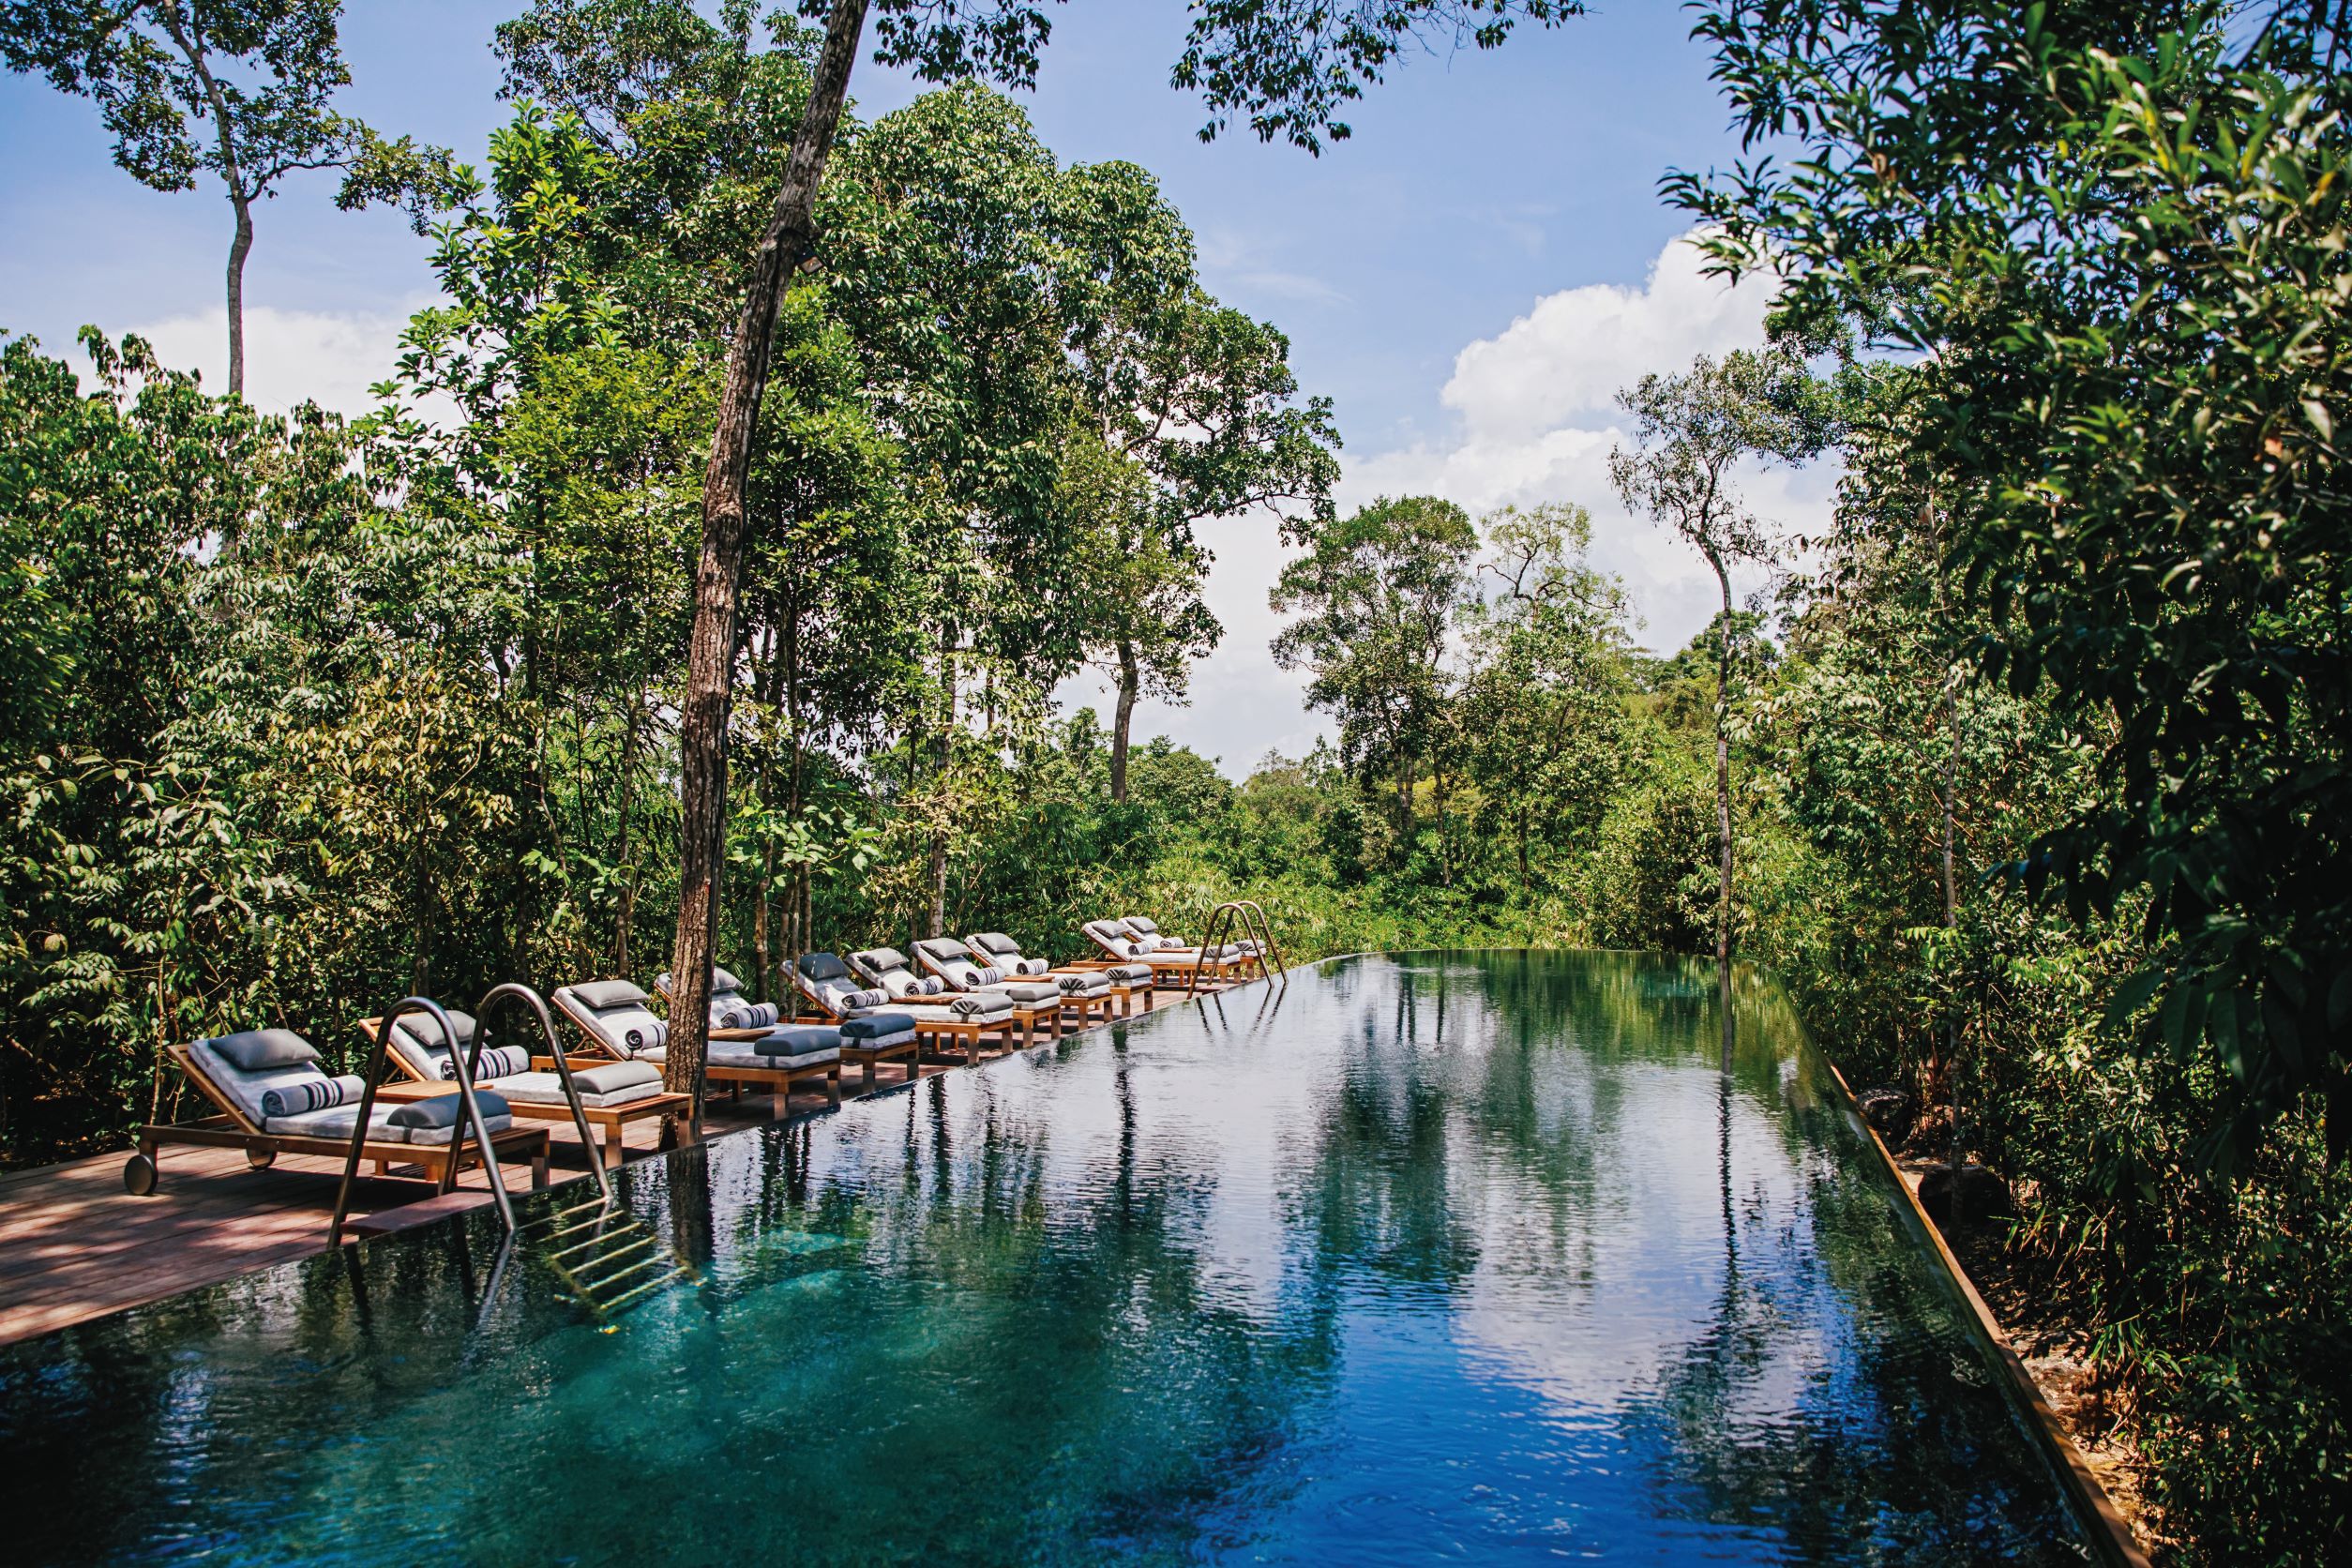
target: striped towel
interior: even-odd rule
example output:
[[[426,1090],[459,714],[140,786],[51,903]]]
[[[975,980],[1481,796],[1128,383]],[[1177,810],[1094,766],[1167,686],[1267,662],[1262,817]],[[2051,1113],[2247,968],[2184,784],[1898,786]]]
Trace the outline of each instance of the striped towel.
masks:
[[[507,1047],[484,1049],[476,1062],[472,1062],[475,1081],[483,1082],[529,1072],[531,1064],[528,1051],[520,1048]],[[455,1081],[458,1076],[455,1060],[445,1055],[440,1063],[440,1077],[445,1081]]]
[[[362,1078],[353,1074],[332,1078],[318,1075],[269,1087],[263,1094],[262,1107],[264,1119],[298,1115],[358,1101],[366,1091]]]
[[[718,1027],[729,1029],[765,1028],[776,1024],[780,1017],[779,1008],[774,1003],[737,1003],[719,1013],[717,1019]]]

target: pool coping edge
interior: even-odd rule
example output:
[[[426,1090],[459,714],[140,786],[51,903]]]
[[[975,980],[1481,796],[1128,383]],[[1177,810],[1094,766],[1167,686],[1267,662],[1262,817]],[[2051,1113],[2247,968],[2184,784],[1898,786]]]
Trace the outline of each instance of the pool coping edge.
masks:
[[[2011,1393],[2085,1521],[2097,1527],[2089,1532],[2093,1546],[2109,1568],[2152,1568],[2152,1561],[2106,1490],[2070,1437],[1998,1320],[1924,1209],[1880,1135],[1861,1113],[1858,1100],[1835,1063],[1822,1054],[1853,1122],[1866,1136],[1939,1261],[1995,1351],[1995,1358],[2007,1377]]]

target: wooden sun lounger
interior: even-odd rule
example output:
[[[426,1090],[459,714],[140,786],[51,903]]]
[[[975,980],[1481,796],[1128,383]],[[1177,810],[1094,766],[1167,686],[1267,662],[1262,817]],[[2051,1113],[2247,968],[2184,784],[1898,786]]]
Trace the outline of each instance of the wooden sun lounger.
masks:
[[[125,1168],[126,1187],[136,1195],[146,1196],[159,1184],[158,1150],[165,1145],[243,1149],[249,1165],[257,1170],[269,1168],[280,1154],[309,1155],[338,1160],[346,1159],[352,1147],[348,1138],[268,1133],[256,1125],[193,1063],[187,1046],[172,1046],[168,1053],[188,1080],[220,1113],[190,1123],[140,1125],[135,1131],[137,1152]],[[369,1140],[361,1145],[362,1157],[372,1162],[377,1176],[392,1175],[395,1164],[420,1167],[420,1180],[439,1184],[456,1143],[432,1145]],[[502,1161],[527,1159],[531,1163],[534,1191],[547,1186],[549,1133],[542,1127],[511,1127],[490,1134],[491,1147]],[[481,1166],[480,1149],[469,1132],[458,1168],[461,1171]]]
[[[919,1077],[922,1039],[919,1028],[914,1038],[895,1045],[878,1046],[843,1039],[838,1052],[841,1064],[858,1066],[861,1070],[860,1091],[871,1090],[879,1064],[904,1057],[905,1081],[912,1081]],[[756,1040],[772,1032],[769,1028],[753,1028],[731,1030],[714,1027],[708,1031],[709,1038],[735,1041]],[[837,1017],[804,996],[822,1016],[817,1022],[827,1026],[839,1023]],[[800,1020],[788,1018],[776,1027],[788,1027]]]
[[[786,1111],[792,1086],[806,1082],[821,1083],[832,1107],[841,1104],[840,1060],[794,1068],[752,1068],[713,1063],[706,1060],[702,1067],[705,1085],[726,1083],[738,1099],[745,1086],[766,1089],[775,1096],[774,1114],[780,1116]],[[556,999],[557,1009],[576,1027],[597,1055],[587,1061],[567,1055],[567,1061],[579,1066],[594,1065],[602,1061],[629,1060],[612,1049],[596,1028],[572,1012],[560,996]],[[709,1037],[743,1039],[742,1032],[711,1030]],[[535,1070],[546,1060],[545,1070],[552,1070],[552,1061],[535,1056]],[[771,1031],[754,1031],[749,1037],[756,1038]]]
[[[607,1168],[618,1168],[626,1158],[625,1135],[627,1125],[640,1121],[690,1112],[690,1095],[666,1091],[622,1106],[581,1106],[590,1125],[600,1130],[600,1158]],[[378,1086],[378,1098],[396,1103],[424,1099],[457,1092],[455,1082],[423,1077],[397,1048],[384,1053],[408,1077],[404,1081]],[[505,1098],[510,1110],[518,1118],[569,1123],[572,1110],[568,1101],[533,1102]],[[371,1045],[375,1043],[381,1018],[361,1019],[360,1030]],[[535,1054],[532,1070],[552,1072],[551,1060]],[[604,1058],[591,1064],[604,1065]]]

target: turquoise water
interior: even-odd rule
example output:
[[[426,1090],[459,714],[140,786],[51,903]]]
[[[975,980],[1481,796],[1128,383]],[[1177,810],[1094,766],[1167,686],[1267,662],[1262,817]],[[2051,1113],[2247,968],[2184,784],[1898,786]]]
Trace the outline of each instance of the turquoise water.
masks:
[[[2081,1562],[2078,1530],[1795,1024],[1769,995],[1742,1003],[1742,1055],[1724,1078],[1709,972],[1678,960],[1625,955],[1492,953],[1354,957],[853,1104],[836,1114],[630,1166],[621,1190],[701,1272],[600,1331],[526,1258],[489,1289],[495,1229],[476,1218],[305,1261],[0,1350],[0,1482],[14,1561],[1019,1563],[1254,1561]]]

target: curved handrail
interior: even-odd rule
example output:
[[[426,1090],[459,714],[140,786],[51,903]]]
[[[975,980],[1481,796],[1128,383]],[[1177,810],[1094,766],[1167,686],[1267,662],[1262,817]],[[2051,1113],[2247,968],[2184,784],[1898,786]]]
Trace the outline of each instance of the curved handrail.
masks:
[[[1281,961],[1274,938],[1270,921],[1261,905],[1255,900],[1237,900],[1245,913],[1245,921],[1248,916],[1255,916],[1256,928],[1252,933],[1252,939],[1260,942],[1259,956],[1261,975],[1279,979],[1287,987],[1287,967]]]
[[[1257,950],[1249,956],[1255,960],[1262,976],[1270,976],[1274,972],[1268,968],[1272,945],[1271,927],[1264,924],[1263,909],[1250,900],[1231,900],[1219,904],[1210,916],[1199,951],[1199,958],[1192,967],[1186,992],[1188,998],[1196,994],[1201,975],[1218,946],[1218,936],[1238,923],[1243,934]],[[1252,929],[1249,911],[1255,911],[1260,924],[1259,929]]]
[[[473,1126],[478,1141],[485,1175],[505,1229],[511,1234],[519,1227],[474,1090],[473,1074],[479,1056],[481,1033],[478,1027],[471,1051],[460,1051],[456,1032],[445,1009],[430,998],[410,995],[384,1012],[372,1046],[359,1109],[331,1224],[328,1245],[339,1246],[349,1208],[350,1195],[369,1127],[379,1079],[384,1065],[394,1024],[402,1015],[422,1012],[438,1023],[449,1052],[463,1111],[454,1127],[439,1186],[441,1194],[453,1190],[468,1125]]]
[[[475,1050],[478,1054],[491,1011],[499,1002],[510,999],[524,1003],[539,1022],[583,1149],[589,1152],[589,1164],[606,1203],[612,1202],[612,1189],[603,1161],[596,1157],[596,1145],[566,1057],[544,1000],[533,988],[516,981],[498,985],[483,996],[475,1010],[476,1028]]]

